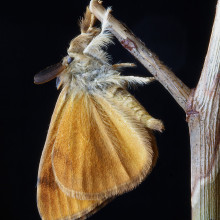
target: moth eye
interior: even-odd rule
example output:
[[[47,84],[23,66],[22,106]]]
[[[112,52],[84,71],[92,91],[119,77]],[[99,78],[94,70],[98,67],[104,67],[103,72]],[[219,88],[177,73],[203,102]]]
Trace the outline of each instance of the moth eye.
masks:
[[[67,64],[70,64],[73,60],[73,58],[72,57],[68,57],[67,60]]]

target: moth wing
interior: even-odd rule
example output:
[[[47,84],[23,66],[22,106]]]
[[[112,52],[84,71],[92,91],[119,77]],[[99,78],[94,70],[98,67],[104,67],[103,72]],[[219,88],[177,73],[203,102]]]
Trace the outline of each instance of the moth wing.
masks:
[[[133,118],[129,113],[121,110],[109,102],[104,98],[100,96],[83,95],[72,97],[68,107],[63,115],[65,116],[61,119],[53,149],[52,158],[52,163],[56,181],[60,187],[66,194],[81,199],[102,199],[121,194],[132,189],[142,181],[151,170],[153,154],[152,145],[155,143],[151,135],[142,123]]]
[[[51,121],[50,127],[48,133],[47,139],[45,145],[42,155],[40,163],[38,175],[37,196],[37,200],[39,212],[43,220],[57,220],[72,219],[70,220],[79,219],[85,219],[87,216],[92,214],[105,205],[108,201],[96,200],[80,200],[68,196],[60,189],[55,180],[54,177],[51,160],[51,154],[53,145],[56,138],[56,133],[58,129],[60,120],[63,116],[63,112],[65,111],[66,105],[65,95],[66,91],[64,89],[60,95],[55,108]]]

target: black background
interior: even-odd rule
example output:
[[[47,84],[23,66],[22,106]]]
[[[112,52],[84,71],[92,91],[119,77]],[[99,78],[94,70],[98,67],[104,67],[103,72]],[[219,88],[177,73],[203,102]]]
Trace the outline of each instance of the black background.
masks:
[[[1,30],[0,34],[1,78],[1,116],[0,120],[1,140],[1,200],[3,204],[0,219],[40,219],[36,204],[36,185],[38,166],[48,127],[55,103],[59,92],[55,87],[55,80],[41,86],[33,84],[33,76],[42,69],[61,60],[66,54],[66,50],[71,39],[79,33],[78,20],[83,14],[89,1],[73,1],[48,2],[48,1],[10,2],[0,8],[0,24]],[[159,158],[156,166],[146,180],[136,189],[117,198],[111,203],[94,215],[90,219],[150,219],[189,220],[191,215],[190,200],[190,150],[188,130],[184,112],[164,88],[157,81],[150,85],[130,90],[154,117],[161,119],[164,123],[166,129],[164,133],[156,133],[159,151]],[[180,79],[191,88],[195,87],[200,75],[207,48],[215,11],[216,0],[158,0],[152,1],[104,0],[104,6],[113,6],[113,15],[127,25],[165,64],[171,68]],[[126,69],[126,75],[132,74],[142,76],[151,76],[115,39],[116,44],[110,47],[109,51],[113,57],[113,62],[134,62],[139,66],[135,69]]]

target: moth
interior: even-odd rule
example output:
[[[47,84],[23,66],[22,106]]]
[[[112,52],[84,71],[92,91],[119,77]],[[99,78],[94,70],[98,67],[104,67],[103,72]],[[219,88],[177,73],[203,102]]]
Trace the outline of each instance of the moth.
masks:
[[[127,63],[110,64],[109,56],[105,49],[112,41],[112,36],[108,29],[108,20],[111,9],[107,9],[101,28],[94,27],[95,18],[88,8],[80,24],[81,34],[72,40],[67,51],[68,55],[63,58],[62,62],[46,69],[35,75],[34,82],[39,85],[57,77],[57,88],[61,90],[51,120],[39,167],[37,190],[37,204],[42,219],[47,220],[84,219],[98,210],[116,196],[131,190],[141,183],[150,172],[157,159],[157,149],[152,130],[163,131],[163,123],[159,120],[152,117],[144,108],[127,90],[128,85],[143,85],[152,81],[153,77],[146,77],[124,76],[120,74],[120,70],[125,67],[133,67],[135,64]]]

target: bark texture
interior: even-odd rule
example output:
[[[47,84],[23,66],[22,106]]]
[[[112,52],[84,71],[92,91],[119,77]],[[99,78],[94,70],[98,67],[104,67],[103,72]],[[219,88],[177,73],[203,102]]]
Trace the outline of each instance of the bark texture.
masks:
[[[220,70],[220,1],[218,1],[216,15],[208,50],[201,75],[199,82],[195,90],[194,96],[191,101],[192,113],[189,117],[188,125],[189,125],[191,148],[191,195],[192,215],[193,219],[210,220],[220,220],[220,214],[220,154],[219,150],[220,146]]]

